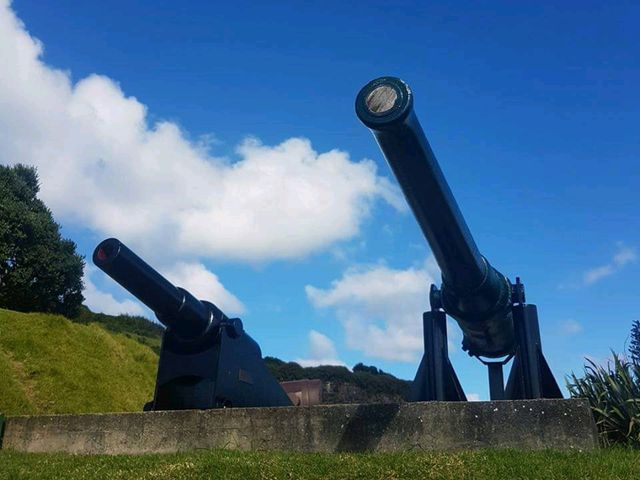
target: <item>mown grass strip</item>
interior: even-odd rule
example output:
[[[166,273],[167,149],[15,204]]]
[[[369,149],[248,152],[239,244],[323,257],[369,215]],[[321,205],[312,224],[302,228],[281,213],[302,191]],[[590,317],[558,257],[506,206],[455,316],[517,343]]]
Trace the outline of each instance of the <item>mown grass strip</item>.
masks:
[[[640,452],[622,449],[607,449],[593,452],[517,451],[481,451],[380,454],[313,454],[257,452],[217,451],[162,455],[120,456],[76,456],[60,454],[29,454],[0,451],[0,479],[40,478],[45,479],[174,479],[219,478],[230,479],[346,479],[472,479],[476,480],[525,479],[545,479],[549,480],[572,479],[640,479]]]

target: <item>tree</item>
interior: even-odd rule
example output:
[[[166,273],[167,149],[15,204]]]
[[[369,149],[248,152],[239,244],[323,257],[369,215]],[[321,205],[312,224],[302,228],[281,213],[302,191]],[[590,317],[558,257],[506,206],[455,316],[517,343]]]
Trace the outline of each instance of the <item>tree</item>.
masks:
[[[76,244],[70,240],[61,238],[58,224],[54,221],[51,212],[37,196],[39,189],[39,181],[35,168],[18,164],[12,167],[0,166],[0,307],[21,311],[31,311],[52,312],[72,316],[76,314],[83,300],[82,291],[83,258],[76,253]]]
[[[635,364],[640,365],[640,320],[635,320],[632,324],[630,344],[629,348],[629,352],[631,359]]]
[[[383,375],[386,373],[374,366],[369,366],[365,365],[362,363],[358,363],[352,368],[353,372],[366,372],[370,373],[374,375]]]

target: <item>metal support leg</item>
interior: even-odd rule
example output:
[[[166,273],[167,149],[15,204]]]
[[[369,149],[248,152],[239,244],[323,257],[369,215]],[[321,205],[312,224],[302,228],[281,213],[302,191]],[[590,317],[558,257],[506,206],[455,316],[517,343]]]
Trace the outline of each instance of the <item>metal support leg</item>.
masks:
[[[505,398],[504,384],[503,369],[503,362],[487,362],[486,364],[488,368],[489,377],[490,395],[490,400],[504,400]]]
[[[436,310],[423,313],[424,343],[425,352],[408,396],[408,401],[429,401],[433,400],[448,401],[466,400],[466,397],[448,357],[448,351],[446,325],[446,316],[444,312]]]
[[[536,306],[528,304],[517,304],[513,306],[514,328],[516,337],[517,349],[507,384],[506,391],[506,398],[513,399],[556,398],[562,398],[561,392],[552,374],[542,353],[538,319]]]

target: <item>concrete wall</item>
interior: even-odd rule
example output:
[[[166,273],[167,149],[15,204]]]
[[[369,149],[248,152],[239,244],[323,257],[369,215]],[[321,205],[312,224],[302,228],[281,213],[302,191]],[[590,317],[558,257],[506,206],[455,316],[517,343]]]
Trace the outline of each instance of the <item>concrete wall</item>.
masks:
[[[31,452],[59,452],[103,454],[129,454],[185,451],[199,449],[225,448],[245,450],[280,450],[316,452],[498,448],[553,449],[592,449],[598,447],[595,427],[587,402],[580,400],[536,400],[530,401],[462,402],[442,402],[359,405],[326,405],[307,407],[262,408],[108,414],[8,417],[6,422],[3,448]]]

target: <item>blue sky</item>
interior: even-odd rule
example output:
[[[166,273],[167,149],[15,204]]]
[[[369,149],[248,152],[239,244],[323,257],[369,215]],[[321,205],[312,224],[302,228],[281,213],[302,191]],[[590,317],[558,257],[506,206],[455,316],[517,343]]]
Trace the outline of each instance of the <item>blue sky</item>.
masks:
[[[96,2],[1,0],[0,13],[0,162],[36,164],[42,176],[42,195],[64,230],[88,259],[99,240],[115,235],[168,275],[239,314],[265,353],[285,359],[373,364],[404,378],[412,378],[420,358],[420,311],[427,306],[428,281],[439,278],[429,250],[369,132],[358,121],[352,109],[356,93],[369,80],[382,75],[397,75],[411,84],[419,117],[482,253],[508,277],[522,276],[530,302],[538,304],[545,352],[558,379],[582,366],[584,356],[604,359],[612,348],[622,351],[632,320],[640,318],[637,251],[639,244],[640,55],[637,31],[640,7],[636,2],[441,2],[365,2],[232,2]],[[87,271],[87,300],[95,309],[142,311],[118,286],[98,272]],[[467,392],[488,396],[484,370],[459,350],[460,334],[452,328],[452,358]]]

